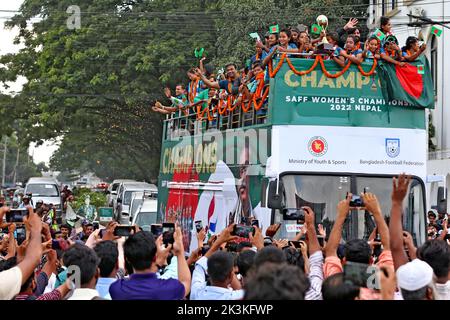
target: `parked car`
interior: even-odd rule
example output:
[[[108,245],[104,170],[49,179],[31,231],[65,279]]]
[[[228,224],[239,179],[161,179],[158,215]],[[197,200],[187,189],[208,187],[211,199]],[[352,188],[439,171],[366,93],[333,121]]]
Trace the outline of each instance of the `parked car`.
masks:
[[[61,195],[59,187],[59,183],[53,178],[43,177],[33,177],[28,180],[25,189],[25,194],[31,194],[33,207],[35,207],[37,201],[40,200],[47,204],[52,204],[56,210],[56,215],[58,223],[61,223],[62,213],[62,202]]]
[[[131,201],[133,193],[134,192],[138,191],[157,192],[157,187],[153,184],[142,182],[123,182],[119,187],[117,194],[116,204],[115,209],[115,215],[118,222],[123,220],[127,222],[129,221],[130,213],[129,208],[130,210]]]
[[[117,191],[119,187],[122,182],[135,182],[135,180],[127,179],[116,179],[108,186],[107,193],[107,205],[111,207],[115,207],[115,202],[117,198]]]
[[[138,211],[135,215],[132,220],[132,225],[136,224],[140,227],[145,231],[151,231],[151,225],[156,224],[157,218],[157,199],[144,199],[142,204],[139,207]]]
[[[132,198],[130,206],[129,214],[130,218],[130,223],[140,208],[141,204],[143,203],[145,199],[152,199],[157,200],[158,193],[154,191],[149,191],[151,192],[145,191],[137,191],[132,193]]]

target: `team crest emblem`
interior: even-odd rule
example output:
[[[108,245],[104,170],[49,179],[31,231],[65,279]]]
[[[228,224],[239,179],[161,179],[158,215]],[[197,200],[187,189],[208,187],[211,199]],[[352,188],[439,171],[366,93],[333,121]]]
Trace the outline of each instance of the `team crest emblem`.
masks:
[[[315,136],[310,139],[308,145],[309,152],[314,156],[319,157],[325,155],[328,149],[328,145],[326,140],[323,137],[319,136]]]
[[[400,153],[400,139],[388,138],[386,138],[385,142],[386,152],[389,157],[393,158],[397,157]]]

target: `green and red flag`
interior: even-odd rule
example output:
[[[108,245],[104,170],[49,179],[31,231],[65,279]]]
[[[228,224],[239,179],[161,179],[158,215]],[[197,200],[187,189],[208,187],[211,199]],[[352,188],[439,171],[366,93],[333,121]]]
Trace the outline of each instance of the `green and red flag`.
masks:
[[[322,27],[321,26],[317,24],[313,24],[311,27],[311,33],[314,34],[320,34],[322,30]]]
[[[383,41],[383,40],[386,36],[381,30],[377,29],[376,29],[373,34],[376,37],[381,41]]]
[[[425,69],[424,65],[417,65],[417,70],[418,74],[423,74],[421,75],[425,74]]]
[[[406,64],[404,66],[396,65],[389,63],[380,63],[379,67],[382,92],[384,97],[387,101],[400,100],[408,103],[415,107],[424,108],[434,108],[434,92],[430,69],[428,61],[424,56],[421,56],[414,61]]]
[[[431,30],[431,34],[436,35],[438,37],[440,37],[442,33],[442,29],[437,28],[436,26],[432,26]]]
[[[278,33],[279,33],[279,25],[272,25],[271,27],[270,25],[269,31],[271,34]]]

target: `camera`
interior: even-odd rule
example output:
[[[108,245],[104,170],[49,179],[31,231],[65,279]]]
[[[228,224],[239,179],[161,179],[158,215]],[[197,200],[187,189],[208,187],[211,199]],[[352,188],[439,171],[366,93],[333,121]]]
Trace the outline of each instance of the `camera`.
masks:
[[[203,228],[202,222],[200,219],[199,221],[195,221],[195,227],[198,234]]]
[[[163,242],[166,246],[169,244],[173,244],[174,242],[174,237],[175,227],[174,223],[163,223],[162,228]]]
[[[349,204],[351,208],[352,207],[363,207],[364,205],[363,201],[360,196],[354,195],[353,195],[351,200]]]
[[[305,216],[304,215],[304,211],[303,209],[291,208],[287,208],[283,209],[283,219],[286,220],[304,220]]]
[[[21,223],[23,222],[23,218],[28,215],[28,210],[26,209],[11,209],[10,211],[6,213],[6,222],[11,223]]]
[[[235,235],[242,238],[249,238],[250,232],[253,236],[255,233],[255,228],[252,226],[239,225],[235,225],[233,229],[232,235]]]
[[[151,232],[155,237],[159,237],[162,233],[162,225],[160,224],[152,224],[151,227]]]
[[[136,228],[133,226],[116,226],[114,230],[114,236],[124,237],[128,237],[128,236],[132,235],[132,231]]]

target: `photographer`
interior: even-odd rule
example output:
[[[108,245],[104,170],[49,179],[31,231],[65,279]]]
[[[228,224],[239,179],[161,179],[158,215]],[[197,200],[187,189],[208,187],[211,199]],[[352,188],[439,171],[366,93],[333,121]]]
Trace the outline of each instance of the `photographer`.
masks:
[[[234,224],[223,230],[215,242],[211,246],[207,253],[197,261],[192,277],[191,293],[190,300],[237,300],[243,298],[244,293],[241,289],[241,285],[234,272],[234,259],[232,254],[227,252],[215,252],[224,244],[239,237],[232,235]],[[208,286],[206,280],[206,274],[209,274],[211,285]]]
[[[21,287],[33,273],[41,258],[42,254],[42,241],[41,239],[42,223],[38,215],[34,213],[32,207],[28,205],[29,215],[25,222],[29,229],[31,237],[30,238],[25,255],[17,265],[10,269],[6,270],[0,272],[0,299],[10,300],[11,299],[20,292]],[[3,218],[2,213],[0,218]]]
[[[184,257],[184,248],[182,240],[181,229],[176,226],[174,236],[174,243],[163,246],[162,234],[155,242],[153,235],[149,232],[141,231],[128,237],[124,244],[124,250],[125,260],[129,263],[133,270],[133,274],[130,275],[129,279],[120,279],[110,285],[109,292],[113,300],[180,300],[184,298],[189,294],[191,277],[189,268]],[[174,279],[158,279],[156,272],[163,267],[172,248],[173,248],[173,254],[177,257],[178,275],[178,280]]]

